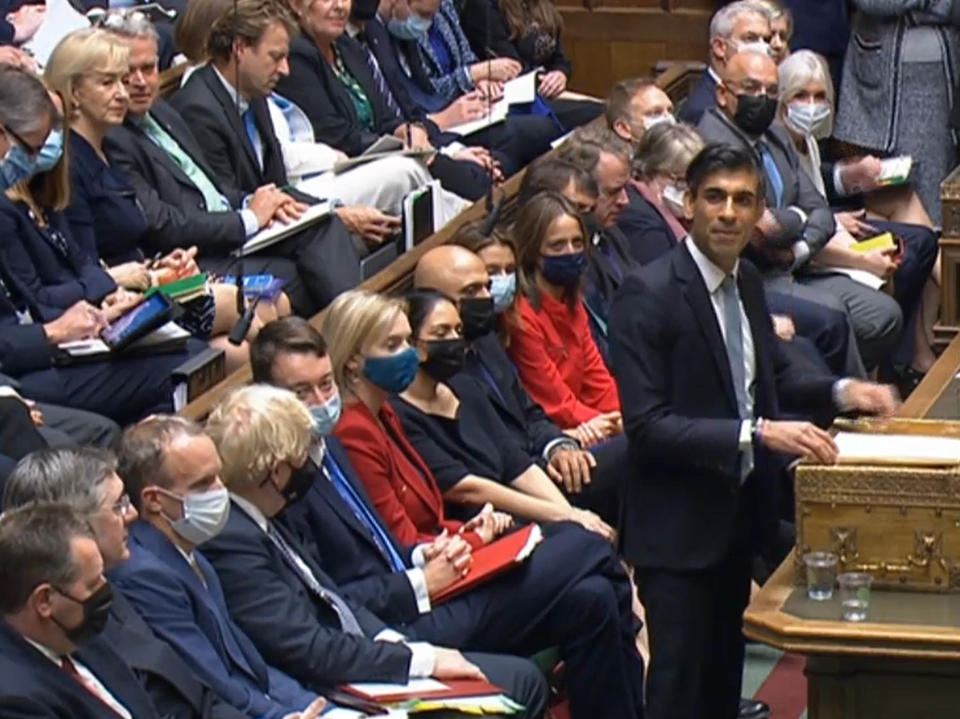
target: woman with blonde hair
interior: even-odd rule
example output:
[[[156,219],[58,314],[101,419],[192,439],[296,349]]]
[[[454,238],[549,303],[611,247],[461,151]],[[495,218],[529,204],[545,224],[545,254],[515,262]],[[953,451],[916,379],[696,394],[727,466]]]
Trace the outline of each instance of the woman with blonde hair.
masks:
[[[129,48],[125,42],[112,33],[99,29],[83,29],[66,36],[53,51],[45,69],[45,81],[63,100],[65,117],[70,127],[67,144],[71,155],[70,173],[70,201],[64,213],[73,239],[87,260],[102,265],[116,284],[134,292],[142,292],[153,286],[199,274],[195,260],[196,248],[181,249],[147,262],[139,243],[147,229],[147,222],[134,196],[133,188],[121,172],[110,165],[103,149],[104,138],[110,129],[122,123],[126,113],[128,97],[122,79],[128,71]],[[179,321],[195,336],[212,339],[211,344],[225,350],[228,372],[242,365],[248,357],[246,342],[238,346],[229,343],[226,336],[237,321],[235,287],[214,283],[204,295],[184,304],[186,312]],[[264,322],[290,313],[289,302],[282,295],[275,303],[261,303],[248,337],[252,338]]]
[[[833,131],[834,90],[827,64],[823,57],[808,50],[798,50],[782,62],[779,68],[779,118],[793,141],[802,166],[819,192],[833,204],[858,209],[835,212],[840,231],[821,252],[818,260],[825,265],[861,269],[876,275],[893,276],[893,293],[913,329],[904,333],[893,358],[902,392],[909,393],[934,363],[933,328],[939,307],[940,266],[937,236],[932,229],[932,222],[916,192],[908,183],[865,193],[852,192],[850,176],[856,178],[879,169],[880,161],[872,155],[835,163],[822,161],[818,140],[829,137]],[[888,231],[904,240],[905,251],[901,260],[877,253],[859,253],[850,249],[853,242]]]

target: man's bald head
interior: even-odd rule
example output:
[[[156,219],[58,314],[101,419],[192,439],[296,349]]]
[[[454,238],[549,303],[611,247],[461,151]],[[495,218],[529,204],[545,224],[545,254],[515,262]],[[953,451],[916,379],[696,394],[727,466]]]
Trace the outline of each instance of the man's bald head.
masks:
[[[757,136],[765,132],[774,116],[779,93],[778,72],[776,63],[769,55],[754,51],[743,51],[732,56],[723,71],[722,81],[717,88],[717,105],[728,117],[739,125],[737,112],[742,98],[746,97],[754,105],[760,104],[764,106],[762,114],[764,122],[754,122],[752,127],[740,126],[748,134]],[[762,103],[756,98],[763,98]]]
[[[432,249],[423,255],[417,264],[414,275],[414,284],[417,289],[436,289],[458,300],[467,297],[489,297],[489,277],[484,263],[479,256],[467,249],[456,245],[443,245]]]

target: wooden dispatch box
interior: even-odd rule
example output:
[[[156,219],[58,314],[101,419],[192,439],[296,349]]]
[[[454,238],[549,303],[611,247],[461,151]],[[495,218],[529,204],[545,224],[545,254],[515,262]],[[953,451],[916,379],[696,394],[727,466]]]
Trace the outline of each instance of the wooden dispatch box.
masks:
[[[859,571],[870,573],[877,587],[934,592],[960,592],[960,459],[959,455],[954,462],[931,462],[925,466],[867,462],[830,465],[799,463],[795,477],[796,527],[795,560],[798,584],[806,583],[802,556],[809,551],[830,551],[838,556],[837,573]],[[898,419],[884,420],[838,420],[833,429],[876,434],[921,435],[960,439],[960,422]]]

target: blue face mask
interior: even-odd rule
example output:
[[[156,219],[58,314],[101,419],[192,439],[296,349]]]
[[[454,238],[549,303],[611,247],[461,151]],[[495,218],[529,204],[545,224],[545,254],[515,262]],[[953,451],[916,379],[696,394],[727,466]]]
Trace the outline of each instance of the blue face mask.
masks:
[[[420,356],[414,348],[409,347],[399,353],[383,357],[366,357],[362,372],[366,378],[375,385],[388,392],[395,394],[402,392],[412,383],[416,376],[420,366]]]
[[[314,421],[314,432],[317,437],[321,437],[328,436],[332,434],[340,418],[342,408],[342,404],[339,392],[323,404],[319,405],[310,406],[309,410]]]
[[[0,190],[5,190],[18,183],[29,180],[36,172],[36,162],[17,141],[11,141],[10,149],[0,163]]]
[[[416,40],[428,32],[432,24],[432,19],[426,19],[415,13],[411,12],[405,20],[400,20],[395,18],[390,20],[387,25],[387,29],[389,33],[398,39],[403,40]]]
[[[501,313],[511,306],[514,300],[516,292],[516,272],[506,274],[500,274],[491,276],[491,283],[490,292],[494,302],[494,309],[495,313]]]
[[[552,284],[567,287],[576,285],[587,266],[587,258],[585,252],[575,252],[577,253],[549,256],[542,256],[542,262],[541,271],[545,279]]]
[[[43,173],[52,170],[59,162],[63,154],[63,134],[61,129],[53,129],[48,136],[43,146],[37,156],[35,165],[37,173]]]

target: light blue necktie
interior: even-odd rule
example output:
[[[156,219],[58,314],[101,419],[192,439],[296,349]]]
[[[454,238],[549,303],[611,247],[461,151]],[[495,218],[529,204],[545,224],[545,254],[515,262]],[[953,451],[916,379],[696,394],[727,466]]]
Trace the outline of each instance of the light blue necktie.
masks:
[[[247,135],[252,145],[259,169],[263,169],[263,146],[259,132],[256,126],[256,123],[252,107],[248,107],[243,114],[243,119]]]
[[[735,277],[727,274],[720,286],[724,304],[723,313],[726,349],[736,398],[739,416],[741,420],[750,418],[750,410],[748,404],[743,346],[743,329],[741,319],[739,296]],[[740,484],[744,482],[753,469],[753,451],[748,449],[740,454]]]
[[[783,201],[784,185],[781,173],[768,147],[763,141],[758,144],[765,173],[773,191],[777,208],[782,207]]]

